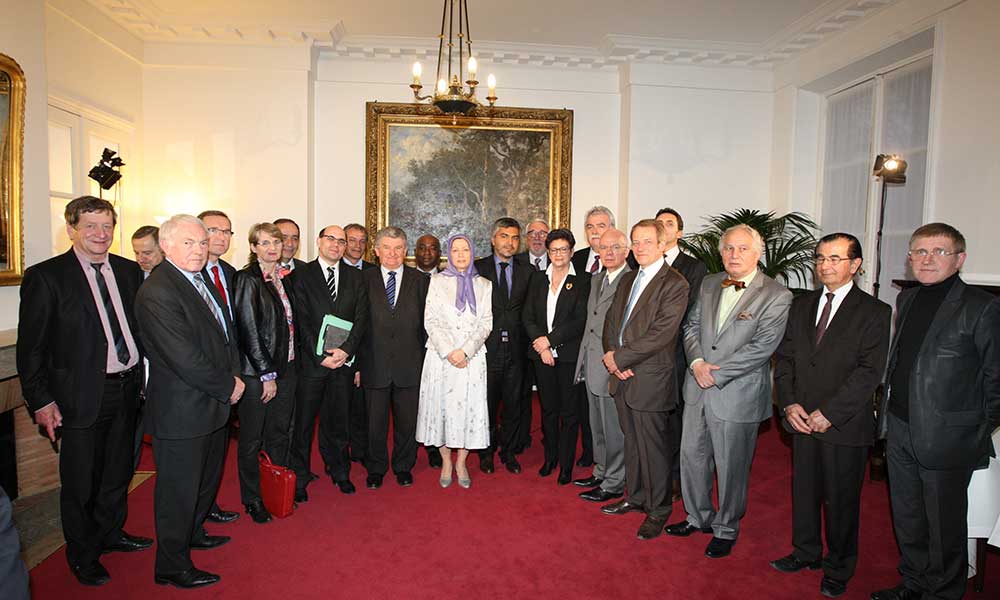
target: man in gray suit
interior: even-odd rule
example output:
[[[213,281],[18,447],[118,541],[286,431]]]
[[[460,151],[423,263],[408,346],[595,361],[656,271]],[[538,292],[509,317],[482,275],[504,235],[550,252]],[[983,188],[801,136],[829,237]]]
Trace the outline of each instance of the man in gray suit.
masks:
[[[772,415],[770,358],[782,339],[792,299],[791,292],[759,271],[757,266],[764,249],[763,239],[756,230],[742,224],[731,227],[724,233],[719,246],[726,272],[706,276],[684,327],[685,352],[690,362],[684,390],[685,407],[680,458],[682,490],[687,520],[666,527],[668,535],[688,536],[697,531],[714,534],[704,554],[712,559],[729,555],[739,533],[739,522],[746,510],[748,478],[760,422]],[[715,509],[712,502],[713,464],[717,473],[719,508]]]
[[[594,465],[591,477],[574,480],[575,485],[593,488],[579,494],[585,501],[602,502],[622,497],[625,481],[624,438],[614,400],[609,393],[609,374],[603,363],[602,333],[607,312],[610,307],[622,275],[632,270],[625,261],[629,251],[626,235],[617,229],[609,229],[600,238],[599,250],[605,270],[593,277],[587,308],[588,315],[577,363],[574,383],[585,382],[593,440]]]

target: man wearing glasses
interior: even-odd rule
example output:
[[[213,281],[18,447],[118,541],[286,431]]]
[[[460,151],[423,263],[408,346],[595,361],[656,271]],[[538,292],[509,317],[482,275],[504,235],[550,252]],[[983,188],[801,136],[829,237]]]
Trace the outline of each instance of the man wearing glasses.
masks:
[[[852,280],[863,263],[861,245],[855,236],[845,233],[833,233],[822,238],[815,249],[816,275],[823,288],[793,299],[783,340],[776,353],[775,382],[779,406],[784,410],[784,427],[793,433],[792,536],[793,553],[770,563],[778,571],[789,573],[806,569],[824,569],[819,591],[828,598],[843,595],[857,564],[860,498],[868,452],[874,437],[873,393],[880,384],[888,350],[892,308],[861,290]],[[823,536],[828,550],[824,560]],[[821,526],[825,523],[825,536],[821,535]]]
[[[317,240],[318,258],[295,270],[295,295],[296,334],[301,341],[300,377],[296,394],[296,403],[290,464],[296,473],[296,502],[308,501],[306,487],[311,480],[310,461],[315,420],[319,413],[320,453],[333,482],[343,494],[353,494],[356,489],[350,479],[350,408],[355,368],[348,363],[355,355],[367,325],[369,312],[368,298],[360,270],[344,266],[341,260],[348,244],[344,230],[332,224],[320,231]],[[340,347],[317,354],[318,338],[324,317],[330,314],[352,323],[350,334]]]
[[[897,299],[897,325],[889,356],[885,396],[879,414],[878,434],[887,440],[887,455],[893,523],[901,555],[899,569],[903,581],[896,587],[872,593],[872,600],[905,600],[921,598],[960,598],[966,589],[968,485],[974,469],[986,467],[994,451],[989,435],[1000,423],[1000,299],[965,284],[958,274],[966,258],[966,242],[960,231],[944,223],[930,223],[915,230],[910,239],[908,257],[914,275],[921,285],[901,292]]]

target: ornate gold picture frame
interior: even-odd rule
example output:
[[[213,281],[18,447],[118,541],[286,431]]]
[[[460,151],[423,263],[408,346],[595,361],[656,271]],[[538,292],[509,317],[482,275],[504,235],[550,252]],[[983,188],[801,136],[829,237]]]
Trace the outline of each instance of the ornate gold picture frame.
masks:
[[[25,107],[25,75],[17,62],[7,55],[0,54],[0,285],[19,285],[23,274],[23,255],[22,218],[24,121]]]
[[[490,254],[489,237],[493,220],[503,216],[515,217],[524,225],[536,218],[545,219],[551,228],[569,227],[571,183],[573,114],[571,110],[489,107],[478,108],[471,116],[450,116],[429,105],[368,102],[366,106],[366,224],[372,239],[378,230],[388,225],[402,227],[407,234],[410,253],[418,236],[429,233],[444,241],[454,233],[465,233],[475,242],[477,255]]]

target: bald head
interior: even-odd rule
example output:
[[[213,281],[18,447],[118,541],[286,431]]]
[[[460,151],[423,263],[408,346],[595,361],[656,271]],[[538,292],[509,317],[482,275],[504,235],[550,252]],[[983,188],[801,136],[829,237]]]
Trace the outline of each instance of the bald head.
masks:
[[[441,252],[441,245],[439,239],[430,234],[425,234],[417,239],[414,251],[416,265],[423,271],[430,271],[437,268],[440,264]]]
[[[322,259],[331,264],[337,263],[342,257],[347,245],[347,241],[344,229],[336,225],[331,225],[324,228],[320,233],[317,239],[317,250]]]
[[[628,253],[628,244],[626,235],[621,231],[614,228],[607,229],[600,237],[598,250],[600,251],[602,265],[607,269],[613,271],[620,267],[626,260]]]

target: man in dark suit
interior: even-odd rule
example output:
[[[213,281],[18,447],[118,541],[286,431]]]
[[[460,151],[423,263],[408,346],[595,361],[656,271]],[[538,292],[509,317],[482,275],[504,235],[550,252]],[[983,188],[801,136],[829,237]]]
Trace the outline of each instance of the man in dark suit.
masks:
[[[389,226],[379,231],[375,239],[375,248],[381,267],[363,272],[370,308],[370,323],[366,332],[361,377],[365,390],[368,412],[368,446],[364,462],[368,473],[366,484],[369,489],[378,489],[390,465],[387,441],[390,409],[393,417],[393,447],[391,465],[400,486],[407,487],[413,484],[412,469],[415,463],[417,446],[415,435],[420,380],[426,336],[423,325],[424,307],[430,279],[403,264],[407,249],[406,234],[400,228]]]
[[[912,272],[921,285],[901,292],[897,299],[897,320],[886,377],[886,392],[879,414],[878,434],[887,440],[887,456],[893,524],[901,554],[899,566],[902,582],[897,587],[872,593],[871,600],[907,600],[921,598],[960,599],[966,589],[968,486],[973,470],[986,467],[990,456],[995,455],[990,435],[1000,424],[1000,299],[965,284],[958,274],[967,256],[965,239],[957,229],[944,223],[932,223],[916,229],[910,239],[908,255]]]
[[[492,282],[493,329],[486,341],[487,356],[487,393],[490,427],[490,446],[479,452],[481,470],[487,474],[495,471],[493,456],[499,447],[501,461],[510,473],[521,473],[521,468],[514,451],[520,438],[521,427],[530,427],[530,423],[521,423],[522,379],[524,375],[527,343],[521,315],[533,268],[525,263],[514,258],[520,244],[521,225],[513,218],[503,217],[494,222],[491,240],[493,253],[476,261],[474,266],[480,275]],[[502,403],[503,408],[502,429],[498,414]]]
[[[354,387],[351,400],[350,444],[351,460],[355,462],[363,462],[368,445],[367,434],[367,405],[361,379],[360,364],[364,361],[360,353],[354,362]],[[357,223],[351,223],[343,227],[348,243],[341,261],[344,265],[362,271],[376,268],[378,266],[363,259],[367,250],[368,240],[367,228]],[[358,351],[364,353],[364,344]]]
[[[103,585],[111,577],[98,560],[102,552],[143,550],[152,546],[152,539],[128,535],[122,529],[127,517],[127,488],[133,474],[133,444],[142,378],[137,326],[132,307],[143,276],[136,263],[109,253],[117,216],[110,202],[86,195],[68,203],[65,210],[66,231],[73,244],[71,250],[26,269],[21,287],[16,360],[24,398],[30,412],[54,444],[61,434],[62,446],[59,456],[61,520],[67,545],[66,558],[73,573],[83,585]]]
[[[279,267],[289,272],[306,265],[305,261],[296,258],[300,245],[300,229],[298,225],[294,220],[287,218],[279,218],[273,222],[282,231],[282,252]]]
[[[143,280],[148,277],[152,270],[165,259],[159,244],[159,231],[157,226],[146,225],[138,228],[131,237],[132,248],[143,275]],[[140,462],[145,430],[143,422],[144,402],[144,391],[140,395],[139,407],[136,422],[136,427],[134,445],[134,451],[133,470],[137,470]],[[143,358],[143,381],[148,377],[148,360]]]
[[[305,488],[310,481],[310,462],[316,417],[320,416],[319,434],[321,455],[333,482],[345,494],[353,494],[356,488],[350,480],[350,403],[353,390],[354,367],[348,364],[354,357],[367,326],[369,305],[362,274],[356,270],[344,266],[341,260],[347,242],[344,231],[338,226],[332,225],[321,230],[317,238],[318,258],[295,270],[296,311],[296,331],[299,340],[300,372],[296,398],[295,422],[290,463],[296,473],[296,501],[303,502],[309,499]],[[352,324],[350,334],[340,346],[323,354],[317,354],[319,334],[325,315],[333,315]]]
[[[221,257],[229,251],[234,232],[229,218],[224,212],[217,210],[205,210],[197,216],[206,226],[209,236],[208,259],[202,275],[215,287],[231,319],[235,318],[233,311],[235,296],[232,286],[237,270]],[[212,522],[221,523],[231,522],[239,518],[239,512],[223,510],[219,506],[214,500],[206,519]]]
[[[176,215],[161,225],[160,238],[167,260],[149,276],[136,297],[136,317],[149,356],[150,372],[147,399],[147,425],[153,437],[153,447],[157,468],[154,503],[157,543],[154,582],[184,588],[198,587],[216,583],[220,577],[194,567],[190,557],[191,549],[210,549],[230,541],[227,536],[209,536],[202,527],[218,489],[227,439],[226,430],[231,405],[238,401],[243,392],[238,348],[231,334],[236,330],[217,288],[205,279],[204,270],[208,258],[209,236],[203,221],[188,215]]]
[[[661,222],[645,218],[632,227],[631,244],[639,269],[623,275],[606,317],[603,332],[604,364],[610,374],[609,390],[615,401],[625,440],[625,453],[627,498],[601,509],[608,514],[621,514],[640,509],[647,514],[637,533],[639,539],[651,539],[660,535],[672,510],[669,486],[670,461],[668,415],[677,405],[675,368],[676,346],[679,330],[687,306],[688,284],[680,274],[667,266],[663,259],[666,243],[666,232]]]
[[[550,229],[548,223],[541,219],[535,219],[526,226],[524,233],[527,250],[514,256],[517,261],[526,262],[537,271],[543,272],[548,268],[549,260],[545,242]],[[515,441],[514,450],[515,455],[520,454],[531,445],[533,390],[535,384],[534,371],[526,360],[523,371],[520,406],[520,412],[518,416],[519,428],[518,436]]]
[[[663,224],[665,229],[667,246],[664,256],[666,263],[680,272],[689,285],[688,311],[693,305],[703,278],[709,272],[703,262],[682,252],[677,241],[683,236],[684,222],[679,212],[671,208],[663,208],[658,210],[655,218]],[[675,502],[680,499],[680,448],[682,433],[684,401],[682,392],[686,369],[679,368],[675,370],[678,380],[678,398],[677,409],[670,414],[672,469],[671,478],[671,499]],[[682,336],[679,336],[677,347],[677,364],[682,365],[689,364],[685,356]]]
[[[850,233],[833,233],[820,239],[815,252],[817,279],[824,284],[821,289],[794,298],[784,336],[776,353],[775,380],[778,402],[784,413],[786,428],[793,432],[792,537],[793,553],[770,563],[777,570],[784,572],[824,568],[820,591],[829,598],[843,595],[857,563],[860,498],[869,446],[873,443],[874,425],[873,397],[885,368],[892,311],[889,306],[859,289],[852,280],[862,265],[861,243]],[[824,522],[828,552],[824,560],[821,527]]]

